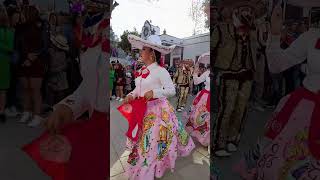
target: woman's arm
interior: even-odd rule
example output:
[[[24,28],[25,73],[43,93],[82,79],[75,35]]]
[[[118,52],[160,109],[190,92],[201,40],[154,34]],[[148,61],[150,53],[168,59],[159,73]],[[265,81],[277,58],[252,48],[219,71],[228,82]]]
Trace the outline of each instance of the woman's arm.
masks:
[[[271,36],[269,48],[268,46],[267,50],[267,54],[269,67],[271,73],[279,73],[295,65],[302,63],[307,57],[307,53],[310,39],[308,38],[311,32],[307,32],[303,34],[290,45],[290,47],[283,51],[280,47],[280,36]]]
[[[201,83],[206,81],[206,77],[209,75],[210,71],[207,71],[203,73],[200,77],[194,74],[193,77],[194,84],[197,85],[201,84]]]
[[[155,89],[153,91],[154,98],[167,97],[171,97],[175,95],[176,94],[176,90],[172,80],[169,73],[166,69],[162,68],[161,69],[158,74],[162,87],[163,88]]]
[[[283,51],[280,47],[280,38],[283,27],[283,21],[282,16],[283,12],[282,10],[281,3],[278,3],[274,9],[271,18],[271,36],[269,36],[269,42],[271,43],[268,47],[266,52],[268,61],[269,68],[271,73],[275,73],[276,74],[281,72],[295,65],[303,62],[307,57],[308,49],[310,38],[310,31],[303,34],[290,45],[290,47]]]
[[[89,110],[90,110],[91,106],[89,102],[89,98],[88,100],[85,95],[89,93],[85,90],[87,89],[86,84],[82,82],[76,91],[71,95],[67,97],[55,106],[54,109],[59,105],[64,105],[68,107],[72,110],[73,116],[74,120],[75,119],[79,118],[82,114]]]

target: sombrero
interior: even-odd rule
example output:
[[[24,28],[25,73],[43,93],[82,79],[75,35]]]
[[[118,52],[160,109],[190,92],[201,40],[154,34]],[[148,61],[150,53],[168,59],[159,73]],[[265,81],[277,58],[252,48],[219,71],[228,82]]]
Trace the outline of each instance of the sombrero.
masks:
[[[133,48],[140,49],[140,50],[144,47],[148,47],[160,52],[161,53],[165,55],[166,54],[168,54],[172,52],[176,46],[175,45],[169,46],[164,46],[162,45],[160,37],[157,35],[151,35],[146,38],[147,39],[143,39],[137,36],[133,35],[129,34],[131,35],[128,35],[128,39],[131,44]]]
[[[198,62],[196,62],[200,64],[201,63],[207,65],[211,64],[210,63],[210,52],[207,52],[203,54],[198,58]]]
[[[66,38],[62,35],[55,35],[57,36],[52,35],[50,38],[51,41],[54,45],[55,46],[60,49],[67,51],[69,50],[69,46]]]
[[[235,8],[244,7],[251,7],[254,11],[257,18],[261,17],[266,14],[268,9],[266,0],[236,0],[238,1],[230,0],[221,0],[217,2],[217,6],[220,7],[227,7],[235,9]]]

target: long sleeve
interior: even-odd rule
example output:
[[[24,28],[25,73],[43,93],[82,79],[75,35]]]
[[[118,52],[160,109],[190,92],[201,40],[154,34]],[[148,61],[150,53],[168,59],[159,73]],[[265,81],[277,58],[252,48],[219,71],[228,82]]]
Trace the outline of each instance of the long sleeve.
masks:
[[[175,95],[176,93],[175,87],[168,71],[163,68],[162,68],[158,75],[159,78],[162,86],[162,88],[155,89],[153,90],[154,98],[169,97],[171,97]]]
[[[267,52],[269,68],[271,73],[279,73],[295,65],[302,63],[307,58],[308,44],[309,46],[308,39],[308,32],[303,34],[291,44],[289,48],[283,51],[280,47],[280,36],[271,36],[271,39],[269,47],[267,48]]]
[[[0,32],[0,34],[2,34],[4,38],[5,39],[0,39],[0,51],[7,52],[12,52],[14,48],[14,32],[12,30],[8,29],[2,29]]]
[[[207,71],[200,76],[193,75],[193,80],[195,85],[197,85],[201,83],[206,81],[206,77],[208,76],[210,72],[208,71]]]
[[[137,86],[135,89],[128,94],[129,95],[133,96],[135,98],[139,97],[138,96],[137,90]]]
[[[85,95],[88,94],[86,90],[86,87],[84,83],[81,83],[77,90],[74,93],[67,97],[56,105],[62,104],[67,106],[72,110],[74,118],[76,119],[78,118],[84,113],[89,110],[90,111],[92,111],[91,106],[89,100]]]

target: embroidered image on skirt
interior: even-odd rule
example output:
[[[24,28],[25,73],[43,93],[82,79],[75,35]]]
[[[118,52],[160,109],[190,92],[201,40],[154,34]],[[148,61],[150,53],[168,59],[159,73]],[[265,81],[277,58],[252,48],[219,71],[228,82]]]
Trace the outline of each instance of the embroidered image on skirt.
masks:
[[[143,129],[138,141],[134,143],[128,139],[128,147],[131,151],[127,163],[129,164],[127,170],[128,176],[130,180],[153,180],[155,176],[158,178],[162,177],[167,169],[173,170],[175,166],[175,162],[178,156],[188,156],[195,147],[192,139],[185,130],[181,122],[177,118],[173,107],[166,98],[162,98],[147,102],[147,107],[146,114],[143,120]]]
[[[203,146],[208,146],[210,143],[210,112],[207,107],[208,100],[210,100],[209,95],[210,91],[203,92],[204,90],[203,91],[198,93],[198,94],[194,100],[193,105],[191,108],[191,113],[190,113],[186,127],[187,132],[191,134],[191,136],[196,138]],[[194,102],[197,101],[199,102]]]

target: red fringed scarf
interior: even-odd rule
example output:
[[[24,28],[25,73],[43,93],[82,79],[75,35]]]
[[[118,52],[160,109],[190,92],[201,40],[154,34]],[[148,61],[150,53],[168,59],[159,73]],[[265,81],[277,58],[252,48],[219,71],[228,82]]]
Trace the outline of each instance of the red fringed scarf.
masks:
[[[118,107],[119,112],[125,117],[129,124],[129,126],[128,130],[126,134],[127,137],[134,142],[138,142],[137,141],[139,138],[139,136],[143,127],[143,121],[147,107],[147,100],[144,98],[138,98],[140,99],[136,99],[127,104],[124,104]],[[135,137],[132,136],[132,133],[137,124],[138,125],[138,129]]]

